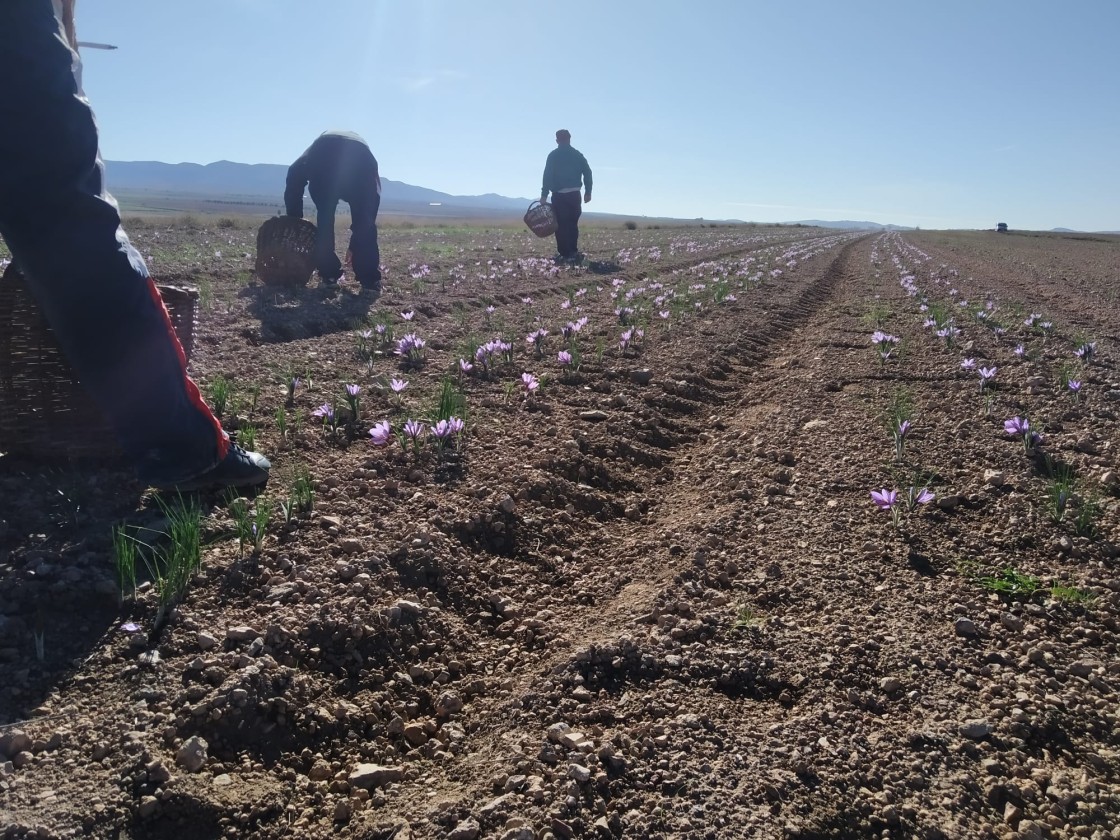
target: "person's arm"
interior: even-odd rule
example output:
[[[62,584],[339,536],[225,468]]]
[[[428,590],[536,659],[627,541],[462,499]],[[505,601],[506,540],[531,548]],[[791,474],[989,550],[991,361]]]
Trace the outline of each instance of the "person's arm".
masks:
[[[284,198],[286,215],[297,218],[303,218],[303,200],[304,192],[308,182],[308,163],[307,156],[303,155],[288,168]]]
[[[592,171],[585,157],[581,155],[582,159],[582,172],[584,183],[584,203],[590,203],[592,195]]]

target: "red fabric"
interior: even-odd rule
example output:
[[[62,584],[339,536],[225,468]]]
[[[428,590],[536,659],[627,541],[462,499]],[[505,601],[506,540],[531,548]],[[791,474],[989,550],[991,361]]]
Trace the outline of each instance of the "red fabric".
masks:
[[[191,380],[186,371],[187,361],[185,354],[166,307],[152,278],[148,277],[147,282],[149,293],[157,304],[162,316],[166,330],[175,348],[179,360],[186,392],[192,405],[209,420],[214,429],[218,444],[219,461],[225,458],[229,449],[229,438],[222,428],[220,423],[204,401],[196,384]]]

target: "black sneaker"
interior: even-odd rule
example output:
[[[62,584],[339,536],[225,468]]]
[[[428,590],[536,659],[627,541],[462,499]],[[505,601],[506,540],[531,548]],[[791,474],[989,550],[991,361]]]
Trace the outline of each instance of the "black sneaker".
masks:
[[[262,485],[267,482],[271,465],[269,460],[261,454],[247,450],[235,444],[231,443],[226,456],[220,463],[198,476],[172,485],[166,488],[181,491],[194,491],[227,487],[238,488]]]
[[[380,296],[382,292],[381,277],[374,278],[358,278],[360,287],[363,292],[376,298]]]

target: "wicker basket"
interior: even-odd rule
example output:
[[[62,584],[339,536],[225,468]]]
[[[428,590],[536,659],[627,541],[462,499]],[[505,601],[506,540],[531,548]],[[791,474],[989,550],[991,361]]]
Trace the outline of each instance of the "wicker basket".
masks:
[[[256,272],[264,283],[270,285],[300,286],[306,285],[315,269],[313,254],[316,229],[312,223],[306,220],[287,216],[275,216],[262,223],[257,236]]]
[[[40,460],[80,460],[115,461],[122,456],[115,439],[94,403],[76,379],[40,309],[24,285],[22,276],[13,264],[8,267],[0,281],[0,453]],[[188,360],[193,349],[199,295],[197,289],[162,285],[159,290]]]
[[[539,237],[546,237],[554,234],[558,226],[555,215],[551,204],[535,201],[529,207],[524,217],[525,224]]]

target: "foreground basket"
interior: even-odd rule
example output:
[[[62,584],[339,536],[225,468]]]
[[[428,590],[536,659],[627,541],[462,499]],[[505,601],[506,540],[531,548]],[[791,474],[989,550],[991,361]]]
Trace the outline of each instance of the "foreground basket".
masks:
[[[99,410],[77,380],[39,308],[24,284],[23,277],[13,264],[8,267],[0,281],[0,453],[43,461],[74,460],[114,461],[122,457],[113,435]],[[159,290],[188,360],[193,349],[199,295],[197,289],[160,285]]]
[[[524,217],[524,221],[533,232],[539,237],[546,237],[554,234],[558,226],[554,211],[551,204],[534,201],[529,207]]]
[[[258,232],[257,238],[256,271],[263,283],[270,285],[297,286],[306,285],[315,269],[313,255],[316,227],[307,220],[286,216],[275,216],[264,222]]]

